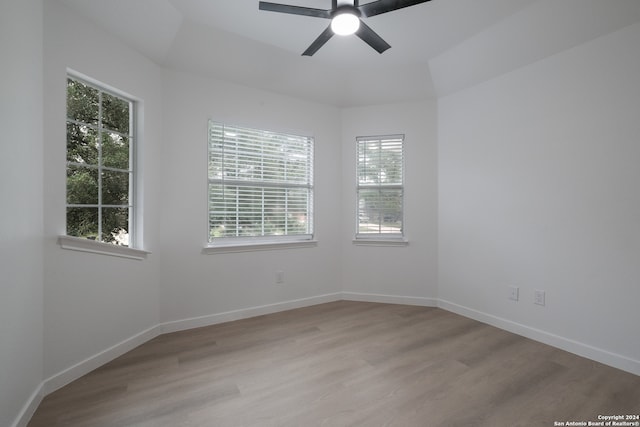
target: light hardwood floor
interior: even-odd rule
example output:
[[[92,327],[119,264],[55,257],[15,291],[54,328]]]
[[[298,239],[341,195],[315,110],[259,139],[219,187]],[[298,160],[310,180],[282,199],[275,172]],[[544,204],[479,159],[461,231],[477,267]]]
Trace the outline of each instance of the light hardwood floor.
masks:
[[[46,397],[30,422],[29,427],[84,426],[129,426],[144,427],[213,426],[428,426],[553,426],[555,421],[597,421],[598,415],[640,414],[640,377],[635,376],[437,308],[342,301],[159,336]]]

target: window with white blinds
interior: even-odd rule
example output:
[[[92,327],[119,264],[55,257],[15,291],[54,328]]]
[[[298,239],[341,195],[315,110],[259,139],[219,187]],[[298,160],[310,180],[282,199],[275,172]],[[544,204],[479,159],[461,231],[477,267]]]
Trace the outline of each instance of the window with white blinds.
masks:
[[[208,159],[208,187],[209,231],[208,240],[210,244],[252,241],[307,240],[313,238],[313,137],[301,136],[228,125],[209,121]]]
[[[379,238],[403,238],[403,188],[404,162],[403,153],[404,135],[387,135],[389,136],[357,137],[357,226],[356,239]]]

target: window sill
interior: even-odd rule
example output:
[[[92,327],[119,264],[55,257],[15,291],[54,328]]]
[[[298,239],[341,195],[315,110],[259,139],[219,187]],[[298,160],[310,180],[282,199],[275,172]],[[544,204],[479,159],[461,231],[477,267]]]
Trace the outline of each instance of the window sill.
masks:
[[[317,240],[303,240],[299,241],[269,242],[258,242],[209,246],[203,248],[202,253],[205,254],[233,253],[250,252],[254,251],[275,250],[291,249],[296,248],[313,247],[317,247]]]
[[[381,246],[396,247],[400,247],[409,246],[409,241],[402,239],[355,239],[351,242],[355,245],[364,246]]]
[[[146,259],[151,252],[139,249],[109,244],[81,238],[68,236],[59,236],[58,243],[62,249],[78,251],[98,254],[132,259],[141,260]]]

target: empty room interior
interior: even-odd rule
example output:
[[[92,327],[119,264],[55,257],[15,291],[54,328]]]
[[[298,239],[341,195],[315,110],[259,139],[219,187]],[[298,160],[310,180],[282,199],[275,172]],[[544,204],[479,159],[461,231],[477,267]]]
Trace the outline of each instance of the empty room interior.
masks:
[[[2,0],[0,7],[0,174],[2,207],[0,273],[0,426],[493,426],[640,425],[640,0],[433,0],[429,1],[235,0]],[[354,19],[355,33],[340,36],[336,23],[342,14]]]

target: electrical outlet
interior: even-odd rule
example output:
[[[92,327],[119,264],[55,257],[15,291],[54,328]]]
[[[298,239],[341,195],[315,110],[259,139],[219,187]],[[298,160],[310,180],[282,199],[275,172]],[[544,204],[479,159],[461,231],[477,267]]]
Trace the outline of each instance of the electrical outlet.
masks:
[[[535,290],[534,293],[534,303],[538,305],[545,306],[545,291],[541,290]]]
[[[284,272],[282,271],[276,271],[275,278],[275,280],[277,284],[281,284],[284,283]]]
[[[509,299],[514,301],[518,301],[519,297],[519,288],[515,286],[509,286]]]

